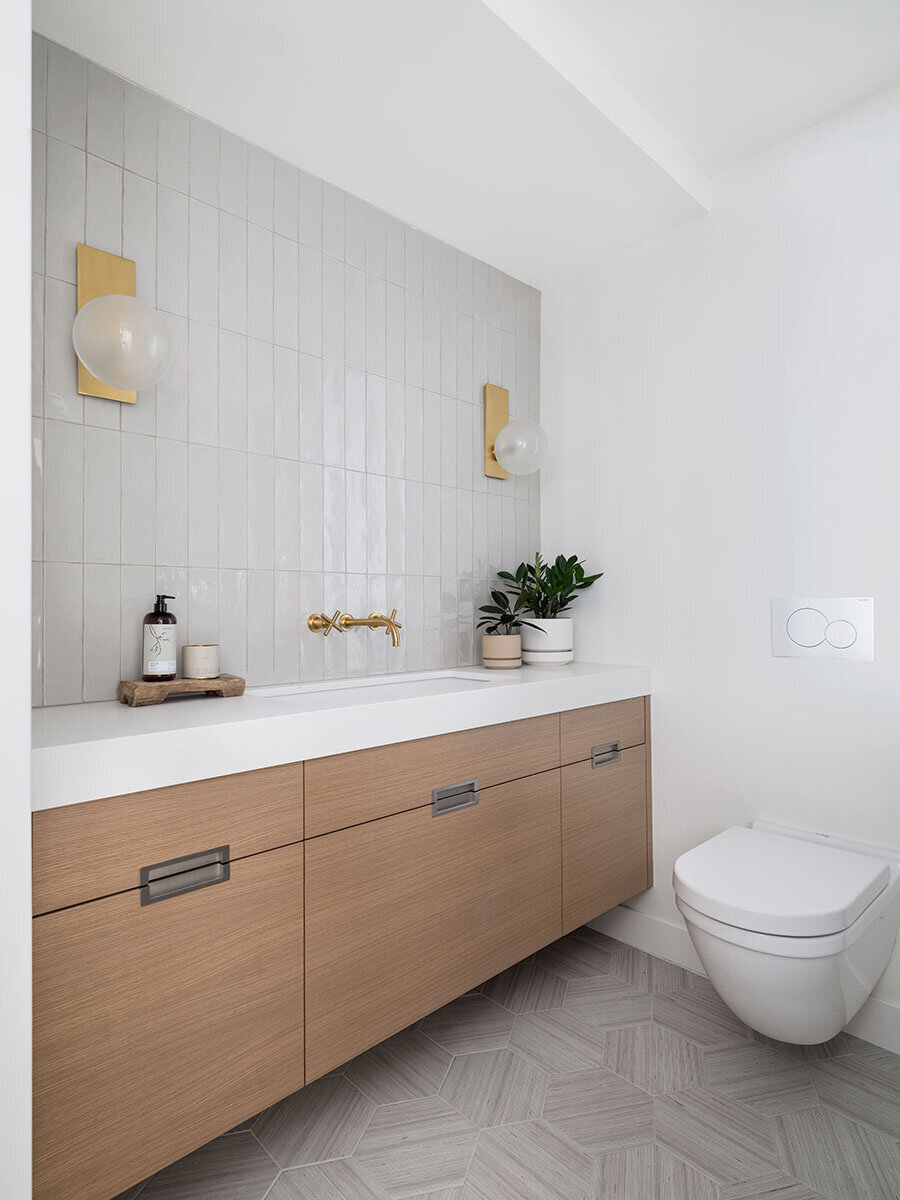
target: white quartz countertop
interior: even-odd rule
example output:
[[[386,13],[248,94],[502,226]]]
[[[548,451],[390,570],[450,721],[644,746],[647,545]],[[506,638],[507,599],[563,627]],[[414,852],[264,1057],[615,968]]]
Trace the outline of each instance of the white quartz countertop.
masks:
[[[510,672],[470,668],[250,689],[240,698],[174,697],[157,706],[130,708],[115,701],[36,709],[33,714],[32,809],[38,810],[409,740],[645,695],[651,690],[649,668],[577,663],[558,667],[526,667]]]

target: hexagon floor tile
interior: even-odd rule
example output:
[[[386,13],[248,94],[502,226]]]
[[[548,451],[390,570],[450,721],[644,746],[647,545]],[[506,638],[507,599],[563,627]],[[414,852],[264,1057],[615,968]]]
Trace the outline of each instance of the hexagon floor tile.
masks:
[[[756,1041],[802,1062],[811,1063],[858,1053],[866,1049],[867,1044],[850,1034],[842,1032],[828,1042],[814,1045],[798,1045],[777,1041],[755,1031],[749,1031],[751,1037]]]
[[[566,997],[566,982],[531,960],[510,968],[483,985],[482,993],[516,1015],[561,1007]]]
[[[441,1095],[479,1128],[483,1128],[527,1121],[540,1117],[549,1083],[548,1074],[508,1048],[456,1057],[441,1090]]]
[[[609,973],[611,961],[611,951],[604,946],[574,935],[570,934],[547,947],[536,955],[535,962],[541,967],[565,980],[584,978]]]
[[[357,1149],[354,1159],[364,1175],[372,1180],[391,1200],[463,1185],[478,1134],[474,1126],[440,1096],[378,1107]]]
[[[650,994],[637,992],[615,976],[610,975],[570,981],[564,1007],[586,1023],[600,1029],[612,1028],[650,1022],[652,1014],[652,998]]]
[[[488,1130],[481,1133],[469,1171],[468,1181],[476,1190],[492,1200],[590,1200],[593,1186],[593,1163],[590,1157],[546,1122],[537,1121],[529,1123]]]
[[[788,1046],[752,1032],[727,1009],[707,980],[586,928],[568,935],[366,1053],[122,1194],[117,1200],[477,1200],[899,1200],[900,1186],[900,1058],[844,1033],[820,1047]]]
[[[644,1024],[635,1026],[606,1030],[603,1065],[652,1095],[700,1087],[702,1081],[702,1055],[699,1047],[660,1025]]]
[[[679,1159],[662,1147],[656,1147],[656,1160],[658,1195],[659,1200],[720,1200],[720,1194],[717,1184],[710,1177]]]
[[[647,1010],[647,1015],[644,1019],[649,1019],[650,997],[646,991],[635,987],[614,974],[607,974],[570,980],[567,986],[564,1007],[569,1008],[589,1007],[606,1001],[619,1000],[631,1002],[635,1014]]]
[[[773,1119],[776,1143],[784,1165],[790,1174],[833,1200],[896,1200],[900,1193],[900,1148],[896,1141],[856,1123],[823,1106],[781,1116]]]
[[[430,1192],[425,1195],[418,1196],[415,1200],[486,1200],[480,1193],[477,1193],[469,1184],[456,1188],[444,1189],[437,1192]]]
[[[551,1077],[543,1112],[543,1119],[591,1155],[650,1142],[654,1139],[653,1102],[647,1094],[612,1072],[603,1068],[596,1068]]]
[[[701,981],[703,977],[641,951],[630,949],[616,951],[612,952],[610,969],[611,973],[641,992],[661,993],[691,988],[697,981]]]
[[[375,1105],[343,1076],[325,1076],[262,1112],[252,1129],[258,1140],[280,1167],[287,1168],[348,1156],[353,1153],[375,1110]]]
[[[477,993],[470,993],[459,998],[427,1017],[421,1024],[421,1032],[452,1054],[463,1054],[506,1047],[515,1018],[510,1012],[484,995]]]
[[[868,1124],[895,1139],[900,1139],[900,1057],[887,1051],[879,1053],[853,1055],[819,1062],[809,1067],[814,1087],[823,1103],[849,1117]]]
[[[654,1102],[657,1140],[678,1158],[721,1183],[738,1183],[771,1174],[781,1166],[770,1124],[764,1117],[708,1088],[659,1096]]]
[[[746,1183],[722,1187],[718,1200],[829,1200],[823,1194],[786,1175],[778,1174]]]
[[[698,989],[671,994],[654,996],[652,1002],[652,1015],[654,1022],[664,1025],[672,1031],[705,1047],[741,1044],[749,1041],[750,1031],[727,1007],[717,996]]]
[[[438,1093],[453,1060],[451,1055],[423,1033],[407,1029],[381,1043],[348,1064],[345,1070],[346,1077],[371,1100],[378,1104],[386,1104],[430,1096]]]
[[[817,1105],[819,1101],[809,1070],[805,1064],[757,1042],[749,1042],[742,1045],[704,1050],[703,1055],[703,1075],[707,1086],[767,1116],[772,1116]]]
[[[604,1154],[595,1160],[594,1196],[600,1200],[655,1200],[657,1193],[657,1151],[655,1145],[647,1144]]]
[[[263,1200],[278,1172],[277,1166],[250,1131],[220,1137],[166,1168],[149,1180],[138,1194],[140,1198],[149,1197],[153,1200]]]
[[[517,1017],[509,1041],[509,1048],[521,1054],[549,1073],[562,1073],[602,1065],[606,1037],[603,1032],[580,1020],[575,1012],[562,1009]]]
[[[386,1194],[370,1181],[364,1178],[353,1161],[348,1158],[284,1171],[280,1174],[266,1200],[386,1200]]]

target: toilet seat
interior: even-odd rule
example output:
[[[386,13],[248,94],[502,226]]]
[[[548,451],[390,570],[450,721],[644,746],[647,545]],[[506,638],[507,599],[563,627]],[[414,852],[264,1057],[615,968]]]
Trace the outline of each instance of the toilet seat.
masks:
[[[891,881],[890,864],[883,859],[815,841],[786,836],[758,827],[732,827],[680,857],[675,870],[675,895],[697,913],[713,921],[763,936],[817,939],[847,931]]]

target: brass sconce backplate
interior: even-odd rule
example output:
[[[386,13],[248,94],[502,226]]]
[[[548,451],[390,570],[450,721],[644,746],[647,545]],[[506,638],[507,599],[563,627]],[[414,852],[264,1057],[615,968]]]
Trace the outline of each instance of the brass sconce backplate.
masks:
[[[134,261],[82,244],[77,244],[77,307],[79,311],[88,302],[101,296],[113,294],[135,297],[136,291],[136,266]],[[98,379],[78,360],[78,394],[108,399],[133,404],[137,403],[137,392],[114,388]]]
[[[484,470],[486,476],[501,479],[509,479],[509,473],[497,461],[494,451],[494,445],[497,434],[509,422],[509,390],[487,383],[484,388],[485,419]]]

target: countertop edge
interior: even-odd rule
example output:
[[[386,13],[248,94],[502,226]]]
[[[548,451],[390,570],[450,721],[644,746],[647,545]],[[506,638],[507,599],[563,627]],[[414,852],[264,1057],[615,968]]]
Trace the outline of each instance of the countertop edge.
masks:
[[[308,712],[279,712],[273,702],[272,716],[250,720],[137,733],[133,736],[103,737],[35,748],[32,752],[32,811],[37,811],[289,763],[390,744],[642,696],[650,693],[650,670],[644,667],[598,665],[596,673],[579,673],[568,677],[536,678],[509,688],[377,701],[368,705]]]

